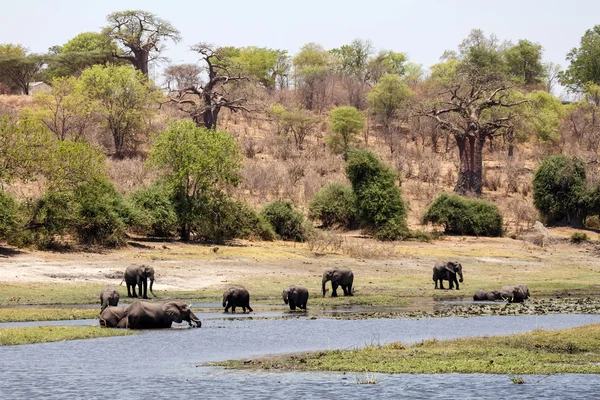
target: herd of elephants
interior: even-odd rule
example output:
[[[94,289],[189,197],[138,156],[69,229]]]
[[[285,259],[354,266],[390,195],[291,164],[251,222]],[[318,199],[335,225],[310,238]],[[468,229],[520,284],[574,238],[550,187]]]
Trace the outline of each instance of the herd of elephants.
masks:
[[[173,322],[180,323],[186,321],[192,327],[201,327],[201,321],[192,311],[189,305],[183,302],[173,301],[162,303],[143,301],[137,301],[128,306],[118,306],[120,295],[113,285],[106,285],[100,293],[101,310],[100,315],[100,325],[104,327],[118,328],[145,329],[170,328]],[[126,268],[121,284],[126,282],[128,297],[148,299],[148,279],[150,282],[149,292],[153,295],[154,269],[146,265],[133,265]],[[322,277],[322,296],[326,295],[326,282],[331,281],[332,297],[337,297],[337,288],[341,287],[345,296],[353,296],[354,273],[347,267],[334,267],[324,271]],[[527,285],[507,285],[498,290],[477,290],[473,297],[474,301],[495,301],[522,302],[530,297]],[[459,289],[459,282],[463,282],[462,265],[454,260],[446,262],[437,262],[433,268],[433,279],[436,289],[444,289],[443,280],[448,281],[449,289]],[[232,286],[223,292],[223,311],[235,313],[236,307],[241,307],[244,313],[254,311],[250,306],[250,293],[242,286]],[[283,290],[282,296],[284,303],[289,305],[291,310],[306,310],[309,293],[306,287],[298,285],[290,285]]]

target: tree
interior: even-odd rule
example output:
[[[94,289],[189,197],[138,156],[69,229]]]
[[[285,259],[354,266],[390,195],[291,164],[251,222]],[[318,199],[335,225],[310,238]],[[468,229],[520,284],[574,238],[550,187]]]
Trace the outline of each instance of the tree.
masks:
[[[356,141],[356,135],[365,129],[366,125],[366,119],[362,112],[351,106],[343,106],[337,108],[332,111],[329,117],[329,122],[330,128],[333,133],[329,138],[327,143],[335,152],[343,152],[349,148],[352,143]]]
[[[567,105],[565,108],[566,117],[564,121],[564,138],[570,142],[579,149],[587,151],[592,153],[594,159],[600,158],[600,86],[589,83],[583,87],[583,97],[579,102]]]
[[[91,107],[102,119],[106,128],[110,131],[113,137],[115,148],[115,154],[121,158],[130,145],[134,134],[144,126],[149,118],[155,111],[155,104],[160,100],[160,93],[150,89],[147,81],[141,72],[127,66],[116,66],[110,64],[106,66],[96,65],[84,71],[79,79],[80,88],[86,96],[88,101],[92,102]]]
[[[241,167],[242,158],[234,138],[226,132],[198,126],[191,121],[179,121],[171,124],[168,129],[159,135],[150,153],[149,164],[165,172],[165,179],[172,189],[178,220],[179,230],[182,240],[189,241],[197,220],[203,218],[203,214],[207,208],[203,206],[214,192],[220,193],[228,184],[237,185]]]
[[[179,109],[189,114],[193,121],[199,126],[203,126],[216,131],[219,112],[223,107],[233,112],[242,110],[250,112],[245,106],[246,100],[245,96],[230,96],[227,90],[227,85],[249,79],[238,71],[236,72],[227,67],[227,59],[223,54],[225,49],[215,49],[210,44],[200,43],[191,48],[200,54],[202,60],[206,65],[207,83],[188,86],[170,96],[170,102],[177,105]]]
[[[401,112],[403,108],[412,95],[412,92],[402,80],[399,76],[395,75],[385,75],[380,80],[373,88],[367,97],[371,111],[383,125],[390,148],[390,152],[393,153],[395,148],[393,139],[398,128],[398,121],[401,117]]]
[[[34,95],[34,103],[36,107],[34,113],[34,117],[38,119],[61,140],[71,139],[78,140],[83,138],[86,130],[91,124],[93,120],[92,110],[90,102],[86,100],[85,96],[77,87],[77,79],[73,77],[55,78],[51,83],[51,87],[49,91],[42,91]]]
[[[330,50],[336,59],[337,63],[336,68],[338,74],[340,75],[342,84],[347,91],[349,104],[359,109],[365,109],[365,94],[367,86],[366,84],[369,78],[368,67],[370,58],[373,53],[373,47],[372,42],[356,39],[349,45],[344,45],[339,48]]]
[[[327,102],[327,92],[330,86],[330,77],[332,73],[332,55],[324,49],[321,45],[314,43],[308,43],[302,47],[300,51],[293,59],[295,82],[295,86],[300,95],[300,101],[305,108],[311,111],[316,111],[320,113],[324,110]]]
[[[251,46],[237,49],[235,48],[229,48],[229,54],[226,58],[225,65],[231,68],[239,68],[243,74],[257,81],[259,84],[268,89],[274,89],[278,82],[282,82],[289,74],[289,57],[286,50],[276,50]]]
[[[270,112],[274,117],[277,122],[279,132],[283,133],[287,135],[291,133],[293,136],[297,149],[302,151],[305,138],[309,135],[320,119],[313,117],[308,111],[301,109],[286,110],[283,106],[276,104],[271,107]]]
[[[573,91],[581,91],[586,83],[592,83],[600,86],[600,63],[597,62],[600,58],[600,25],[596,25],[591,29],[587,30],[581,40],[579,48],[574,48],[567,54],[566,58],[570,63],[569,67],[559,75],[561,83]]]
[[[521,39],[518,44],[507,49],[504,53],[509,75],[519,79],[528,85],[538,84],[542,82],[545,75],[545,69],[542,60],[543,49],[541,45],[527,40]]]
[[[405,74],[406,68],[407,56],[403,53],[399,53],[392,51],[381,50],[375,57],[370,59],[366,67],[369,81],[376,83],[384,76],[394,74],[401,76]]]
[[[168,22],[147,11],[139,10],[128,10],[120,12],[116,12],[107,16],[108,26],[103,29],[103,33],[120,44],[123,54],[115,53],[115,57],[127,60],[148,78],[148,63],[159,58],[161,53],[165,48],[164,41],[170,39],[177,44],[181,40],[180,32]]]
[[[201,67],[196,64],[181,64],[177,65],[171,65],[164,70],[164,74],[168,90],[173,91],[185,90],[186,88],[199,86],[201,83],[200,75],[202,71]]]
[[[572,226],[583,227],[583,222],[588,214],[584,203],[586,191],[586,175],[584,162],[577,158],[572,158],[562,155],[557,155],[544,159],[535,174],[533,182],[533,193],[534,205],[546,219],[549,224],[561,223],[565,222]]]
[[[41,71],[44,60],[41,56],[34,54],[27,54],[27,49],[20,45],[4,44],[0,46],[0,81],[15,90],[16,89],[20,90],[27,95],[29,94],[29,85]]]

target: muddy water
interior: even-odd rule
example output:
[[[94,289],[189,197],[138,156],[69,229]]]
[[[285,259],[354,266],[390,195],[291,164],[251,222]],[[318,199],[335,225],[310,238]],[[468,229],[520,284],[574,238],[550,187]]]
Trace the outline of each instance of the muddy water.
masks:
[[[430,338],[447,339],[459,337],[509,334],[537,329],[558,329],[600,322],[600,315],[577,315],[519,316],[455,318],[337,320],[328,318],[311,319],[310,315],[280,319],[262,318],[274,312],[225,317],[219,313],[197,313],[203,321],[202,329],[185,329],[185,324],[170,330],[146,331],[134,336],[5,347],[0,348],[0,397],[13,399],[28,398],[191,398],[234,398],[242,394],[251,398],[323,398],[340,395],[346,398],[466,398],[481,398],[493,388],[492,398],[516,397],[521,398],[596,398],[600,391],[600,376],[561,375],[548,377],[524,377],[529,385],[513,385],[507,376],[479,375],[394,375],[376,374],[377,385],[358,385],[356,381],[365,378],[359,374],[320,374],[314,373],[276,374],[232,371],[201,366],[206,362],[310,350],[355,348],[373,343],[385,343],[397,340],[407,344]],[[95,324],[97,321],[73,321],[60,324]]]

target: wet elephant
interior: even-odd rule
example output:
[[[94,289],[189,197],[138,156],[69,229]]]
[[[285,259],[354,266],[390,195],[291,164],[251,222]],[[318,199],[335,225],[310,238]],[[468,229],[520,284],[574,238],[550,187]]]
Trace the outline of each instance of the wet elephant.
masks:
[[[201,327],[201,322],[186,303],[180,302],[152,303],[150,302],[140,301],[132,304],[129,308],[127,315],[127,326],[131,329],[151,329],[170,328],[173,322],[180,323],[186,320],[190,326]]]
[[[459,282],[463,283],[463,277],[462,266],[459,262],[453,261],[447,262],[437,262],[433,268],[433,280],[435,284],[435,289],[438,289],[438,281],[440,289],[445,289],[443,285],[443,280],[447,280],[449,283],[449,289],[452,290],[454,285],[456,285],[456,290],[459,290]],[[457,281],[457,274],[461,278]]]
[[[127,315],[129,307],[125,306],[108,306],[101,312],[99,320],[101,326],[111,328],[127,328]]]
[[[309,293],[307,289],[303,286],[297,285],[291,285],[284,289],[282,295],[284,303],[289,305],[290,310],[295,310],[297,307],[304,310],[306,309]]]
[[[502,297],[500,291],[496,290],[487,291],[483,289],[478,289],[473,296],[473,300],[476,301],[491,301],[502,300]]]
[[[526,300],[530,297],[530,293],[528,287],[522,284],[516,285],[506,285],[500,290],[500,294],[502,298],[510,303],[520,303]]]
[[[231,307],[231,313],[235,313],[236,307],[242,307],[245,314],[247,308],[249,312],[253,312],[253,309],[250,307],[249,302],[250,296],[248,290],[243,287],[239,286],[231,287],[224,291],[223,296],[223,302],[222,304],[225,308],[224,312],[228,312]]]
[[[326,291],[326,283],[331,280],[332,289],[332,293],[331,297],[337,297],[337,287],[341,285],[345,297],[346,296],[353,296],[353,291],[352,287],[354,278],[353,273],[349,268],[345,267],[333,267],[335,268],[328,269],[323,272],[322,279],[322,295],[324,298]]]
[[[124,280],[127,286],[128,297],[136,298],[140,297],[148,300],[147,291],[147,281],[150,280],[150,291],[154,297],[156,297],[153,292],[154,272],[153,267],[146,265],[134,265],[127,267],[121,285]],[[138,285],[138,294],[136,294],[135,286]]]
[[[101,312],[108,306],[117,306],[120,298],[120,296],[116,288],[112,285],[106,285],[102,290],[100,294]]]

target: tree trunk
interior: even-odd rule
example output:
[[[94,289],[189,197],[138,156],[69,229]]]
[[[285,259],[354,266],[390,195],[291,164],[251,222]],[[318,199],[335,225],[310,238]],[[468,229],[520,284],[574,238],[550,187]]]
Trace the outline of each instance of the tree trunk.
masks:
[[[481,138],[477,135],[456,135],[455,137],[459,151],[460,163],[458,178],[454,191],[459,194],[464,195],[470,193],[481,195],[482,189],[482,154],[485,141],[485,135]]]

